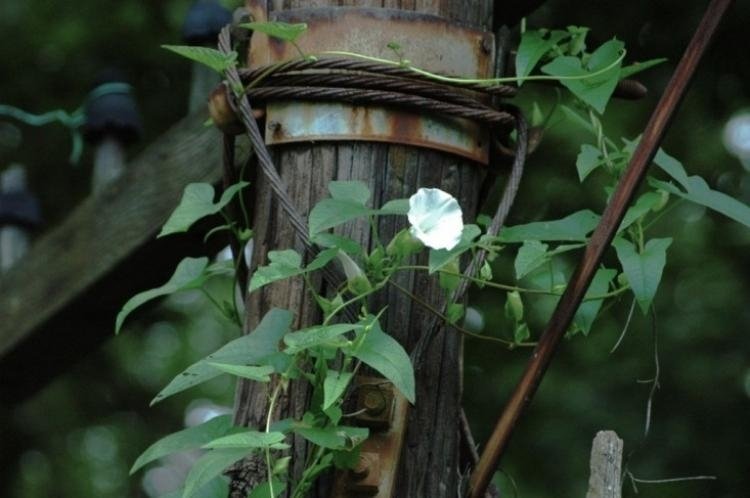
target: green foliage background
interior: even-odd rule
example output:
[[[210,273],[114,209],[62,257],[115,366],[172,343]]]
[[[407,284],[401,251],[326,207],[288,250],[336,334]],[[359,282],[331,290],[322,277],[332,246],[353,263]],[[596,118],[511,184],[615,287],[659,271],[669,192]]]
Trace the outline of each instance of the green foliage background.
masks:
[[[625,321],[629,301],[613,307],[595,323],[590,336],[566,341],[512,442],[503,470],[516,481],[519,497],[583,497],[586,489],[589,443],[597,429],[614,429],[624,438],[629,467],[638,478],[657,479],[694,475],[716,475],[718,480],[638,486],[640,497],[745,497],[750,485],[750,340],[745,332],[750,322],[748,277],[750,231],[726,219],[685,203],[653,229],[653,237],[674,237],[662,285],[655,301],[662,384],[653,401],[651,434],[643,440],[648,387],[635,381],[654,376],[652,321],[637,311],[629,333],[616,353],[609,353]],[[179,370],[229,339],[209,308],[197,308],[197,294],[169,300],[161,309],[144,315],[122,335],[22,405],[0,407],[0,495],[16,498],[93,496],[100,497],[145,496],[139,477],[129,478],[126,473],[136,456],[152,441],[183,426],[184,407],[199,399],[231,407],[232,385],[226,378],[148,409],[150,398]],[[10,0],[0,3],[0,101],[35,112],[78,107],[100,69],[113,64],[123,68],[133,84],[145,118],[146,136],[132,153],[156,137],[185,113],[189,64],[156,47],[166,43],[180,43],[179,30],[188,1],[55,2]],[[682,160],[690,173],[703,175],[711,186],[750,204],[750,175],[722,148],[721,129],[731,115],[749,105],[750,71],[746,54],[749,4],[739,2],[732,9],[706,59],[666,141],[665,149]],[[634,137],[640,132],[707,2],[666,0],[636,2],[551,0],[527,21],[534,27],[591,26],[593,43],[616,36],[627,43],[629,61],[665,56],[670,61],[640,76],[653,92],[641,102],[612,102],[604,124],[610,136]],[[581,208],[596,208],[604,201],[593,177],[580,187],[573,164],[584,133],[562,123],[548,133],[540,150],[532,157],[510,223],[557,218]],[[0,121],[0,168],[15,160],[26,164],[50,226],[72,209],[88,191],[90,153],[76,169],[66,163],[70,139],[62,127],[20,128],[22,136]],[[467,340],[466,407],[480,441],[484,440],[524,365],[528,351],[509,351]],[[486,290],[472,295],[484,311],[489,331],[508,326],[502,312],[504,296]],[[546,111],[554,102],[549,88],[527,85],[521,102],[528,107],[536,99]],[[536,335],[544,324],[539,316],[529,322]],[[502,480],[507,497],[514,495],[506,477]],[[495,267],[511,269],[510,260]],[[629,485],[625,496],[636,496]]]

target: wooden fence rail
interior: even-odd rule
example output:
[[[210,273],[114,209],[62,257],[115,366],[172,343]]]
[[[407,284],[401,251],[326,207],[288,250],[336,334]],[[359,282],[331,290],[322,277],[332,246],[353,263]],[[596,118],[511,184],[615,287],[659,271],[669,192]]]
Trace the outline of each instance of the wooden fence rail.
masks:
[[[37,240],[22,261],[0,277],[0,404],[12,403],[31,395],[49,380],[84,356],[113,334],[115,316],[122,304],[136,292],[162,284],[169,276],[179,260],[186,256],[206,252],[201,231],[155,240],[155,235],[176,205],[185,185],[191,182],[219,183],[221,174],[221,152],[219,136],[215,129],[203,126],[206,116],[202,111],[183,119],[132,161],[123,177],[83,202],[64,221]]]

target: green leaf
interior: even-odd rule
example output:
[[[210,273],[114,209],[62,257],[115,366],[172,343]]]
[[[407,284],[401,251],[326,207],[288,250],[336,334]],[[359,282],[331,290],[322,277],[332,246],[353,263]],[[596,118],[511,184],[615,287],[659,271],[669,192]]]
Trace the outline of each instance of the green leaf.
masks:
[[[343,394],[349,384],[353,375],[351,372],[341,372],[333,370],[327,370],[324,382],[324,402],[323,400],[322,410],[325,410],[332,406]]]
[[[286,488],[286,484],[278,479],[274,478],[273,481],[273,497],[271,494],[271,488],[267,480],[257,485],[248,496],[248,498],[275,498],[283,493]]]
[[[658,288],[666,261],[666,251],[672,242],[672,238],[653,239],[649,240],[641,254],[637,253],[634,245],[623,238],[615,238],[613,244],[630,286],[643,313],[647,313]]]
[[[195,496],[203,497],[205,495],[199,494],[208,483],[221,474],[230,466],[250,453],[247,449],[234,449],[213,450],[208,452],[195,462],[188,475],[185,482],[185,487],[181,498],[191,498]]]
[[[274,371],[274,367],[267,365],[258,366],[236,365],[212,362],[208,362],[209,365],[225,373],[250,380],[261,382],[270,382],[270,376]]]
[[[580,181],[583,182],[587,176],[597,168],[603,164],[603,159],[600,149],[588,144],[583,144],[576,160],[576,167]]]
[[[268,357],[278,351],[280,342],[283,336],[289,332],[293,319],[293,314],[287,310],[273,308],[267,312],[254,331],[230,342],[215,352],[203,359],[195,363],[173,379],[152,401],[152,405],[168,397],[214,378],[223,373],[209,363],[216,363],[242,365],[261,364]]]
[[[509,243],[520,243],[528,240],[551,241],[585,241],[587,236],[598,224],[600,216],[589,210],[582,210],[559,220],[536,222],[504,228],[500,231],[498,239],[502,242]]]
[[[161,47],[178,54],[189,59],[207,66],[221,74],[226,70],[230,68],[236,64],[238,55],[235,51],[225,54],[218,50],[206,47],[194,46],[162,45]]]
[[[333,450],[350,450],[359,444],[367,438],[370,431],[366,428],[342,426],[330,426],[325,428],[311,427],[307,427],[303,425],[298,425],[293,431],[318,446]]]
[[[395,386],[411,403],[415,403],[415,384],[414,371],[409,356],[400,344],[389,335],[383,332],[377,320],[374,320],[371,328],[366,334],[361,343],[350,351],[351,355],[379,372]]]
[[[387,202],[378,210],[378,214],[383,215],[407,215],[409,210],[409,199],[395,199]]]
[[[361,246],[356,242],[350,238],[335,234],[326,232],[315,234],[315,236],[310,240],[321,247],[338,249],[350,255],[357,255],[362,254],[363,251]]]
[[[301,267],[302,261],[302,256],[297,252],[290,249],[279,251],[271,251],[268,253],[269,265],[258,267],[251,277],[249,285],[249,292],[252,292],[264,286],[274,282],[305,274],[311,271],[318,270],[330,262],[338,253],[338,249],[332,248],[320,252],[312,262],[305,268]]]
[[[215,194],[213,186],[207,183],[191,183],[185,187],[180,203],[166,222],[158,236],[159,237],[175,233],[185,232],[197,221],[207,216],[215,214],[225,207],[238,192],[249,184],[248,182],[240,182],[227,188],[218,203],[213,202]]]
[[[453,259],[446,264],[443,265],[439,274],[439,284],[442,289],[451,292],[459,287],[462,277],[457,259]]]
[[[648,69],[664,62],[669,59],[663,58],[658,58],[642,62],[638,62],[622,67],[620,71],[620,80],[625,79],[630,77],[638,73]]]
[[[573,322],[584,335],[588,335],[595,319],[603,303],[603,299],[597,300],[583,301],[574,317]],[[602,295],[608,291],[609,285],[612,280],[616,275],[617,271],[610,269],[603,268],[597,271],[587,292],[584,299]]]
[[[517,323],[523,321],[524,311],[524,306],[519,291],[508,291],[504,310],[506,317],[507,317]]]
[[[604,110],[618,82],[621,64],[620,59],[624,46],[621,41],[614,39],[601,45],[590,57],[587,64],[583,67],[579,58],[570,56],[558,57],[541,68],[542,72],[560,78],[560,83],[567,88],[577,97],[601,114]]]
[[[710,189],[704,179],[698,176],[690,176],[688,182],[688,191],[684,192],[670,183],[649,179],[651,185],[695,203],[706,207],[722,214],[750,228],[750,207],[728,195],[721,192]]]
[[[298,37],[307,31],[308,27],[306,23],[297,23],[293,24],[274,21],[269,21],[265,22],[253,22],[241,24],[239,26],[247,29],[266,34],[271,37],[291,42],[296,41]]]
[[[516,323],[514,330],[514,343],[522,343],[529,339],[531,334],[530,335],[530,330],[527,324],[523,322],[518,322],[520,323]]]
[[[550,257],[547,253],[548,245],[542,243],[537,240],[530,240],[524,242],[522,246],[520,247],[515,260],[514,265],[516,276],[519,280],[541,266],[548,262]]]
[[[465,252],[473,247],[473,242],[481,233],[481,229],[476,225],[470,224],[464,226],[459,243],[452,250],[440,249],[430,249],[428,262],[430,274],[442,268]]]
[[[251,278],[249,286],[249,292],[252,292],[260,288],[273,282],[281,280],[304,273],[304,271],[301,266],[302,260],[302,256],[297,252],[290,249],[279,251],[269,251],[268,255],[269,265],[258,267]]]
[[[123,322],[130,313],[142,305],[154,299],[181,291],[200,288],[204,284],[208,277],[205,271],[208,265],[208,257],[196,258],[192,258],[188,257],[183,259],[178,265],[168,282],[157,288],[151,289],[137,294],[128,300],[118,314],[116,318],[116,324],[115,331],[116,335],[121,329]]]
[[[516,56],[515,63],[515,68],[519,87],[523,84],[524,78],[530,74],[541,59],[546,54],[564,38],[569,35],[563,31],[554,31],[549,34],[549,38],[545,37],[546,33],[539,30],[526,30],[522,35]]]
[[[288,445],[282,444],[286,436],[283,432],[265,432],[250,430],[217,438],[203,445],[203,448],[210,449],[282,449]]]
[[[337,347],[346,342],[346,339],[341,337],[343,334],[363,327],[359,324],[344,323],[340,324],[315,326],[299,331],[286,334],[283,339],[288,348],[284,351],[288,354],[293,354],[308,349],[323,346],[332,346]]]
[[[227,480],[220,476],[218,476],[208,482],[201,487],[197,493],[200,498],[226,498],[229,492],[229,488]],[[185,489],[183,488],[164,495],[161,495],[157,498],[182,498]]]
[[[451,324],[455,324],[463,317],[465,312],[465,308],[463,304],[457,303],[452,303],[447,306],[446,311],[446,317]]]
[[[158,459],[171,454],[187,450],[198,448],[214,439],[226,435],[233,427],[230,415],[223,415],[211,419],[199,425],[182,430],[164,437],[151,445],[137,458],[130,471],[131,475],[146,465]]]
[[[659,193],[653,192],[648,192],[639,197],[635,204],[628,209],[618,230],[618,233],[626,229],[653,209],[662,201],[662,197]]]
[[[312,237],[321,232],[357,218],[367,216],[375,212],[360,203],[349,200],[326,198],[317,203],[309,214],[309,222],[310,236]]]
[[[331,181],[328,186],[328,189],[334,199],[349,201],[357,203],[364,206],[369,199],[371,194],[369,189],[365,183],[360,181]]]
[[[397,233],[394,237],[388,244],[386,248],[386,254],[393,257],[396,261],[400,261],[414,254],[421,252],[424,248],[423,243],[417,238],[412,235],[409,228],[405,228]]]
[[[680,184],[684,189],[689,190],[689,177],[682,163],[674,157],[667,154],[661,147],[657,152],[654,158],[654,163]],[[634,151],[640,139],[637,139],[631,142],[626,142],[626,150]]]
[[[309,272],[319,270],[325,266],[339,254],[339,250],[335,248],[331,248],[320,252],[310,264],[305,268],[305,272]]]

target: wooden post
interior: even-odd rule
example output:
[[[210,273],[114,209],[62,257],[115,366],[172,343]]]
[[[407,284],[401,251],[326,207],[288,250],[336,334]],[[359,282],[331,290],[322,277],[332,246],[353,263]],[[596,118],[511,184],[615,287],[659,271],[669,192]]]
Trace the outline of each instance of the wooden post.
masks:
[[[614,431],[599,431],[593,441],[590,462],[590,472],[589,487],[585,498],[621,498],[621,471],[623,447],[623,442]]]
[[[469,221],[476,209],[481,173],[480,166],[467,160],[435,151],[406,146],[361,142],[319,143],[280,146],[274,150],[276,164],[300,213],[305,216],[318,200],[328,196],[327,185],[331,180],[359,180],[367,184],[373,193],[372,205],[378,206],[390,199],[408,197],[420,187],[439,187],[457,197]],[[453,331],[433,339],[425,356],[424,368],[417,372],[417,400],[410,412],[394,497],[456,498],[460,486],[459,443],[462,339]],[[287,248],[302,250],[286,217],[278,206],[265,179],[257,178],[252,222],[255,232],[254,261],[265,262],[268,251]],[[297,328],[320,322],[320,317],[315,305],[308,297],[301,281],[294,279],[272,285],[250,295],[247,302],[246,330],[252,330],[271,307],[283,307],[295,312]],[[432,315],[391,287],[382,292],[372,308],[389,307],[381,319],[382,327],[411,351]],[[344,3],[354,6],[382,6],[432,14],[491,31],[492,2],[488,0],[471,2],[452,0],[413,2],[390,0],[376,2],[357,0]],[[264,425],[267,407],[266,387],[242,381],[238,387],[235,407],[236,423],[258,428]],[[442,295],[435,279],[423,274],[405,274],[395,277],[398,284],[412,291],[428,302],[439,303]],[[307,385],[295,382],[281,401],[276,418],[301,417],[309,401]],[[371,234],[367,223],[348,223],[341,233],[369,247]],[[305,463],[306,443],[299,437],[292,441],[292,475],[298,477]],[[384,216],[379,222],[379,233],[386,241],[405,226],[405,219]],[[307,7],[307,1],[269,2],[268,10]],[[249,486],[264,480],[263,463],[249,472]],[[328,496],[325,489],[310,491],[311,498]],[[316,6],[340,5],[337,0],[316,1]],[[246,496],[240,491],[231,496]]]

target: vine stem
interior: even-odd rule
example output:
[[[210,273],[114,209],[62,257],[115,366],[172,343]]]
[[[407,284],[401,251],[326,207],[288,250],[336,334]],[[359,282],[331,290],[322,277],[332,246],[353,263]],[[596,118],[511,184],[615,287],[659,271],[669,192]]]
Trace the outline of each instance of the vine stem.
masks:
[[[266,420],[265,432],[270,434],[271,423],[277,400],[282,387],[283,380],[280,380],[275,387],[270,400]],[[267,447],[265,450],[265,455],[267,470],[270,497],[276,497],[273,486],[273,468],[271,462],[271,450]]]
[[[346,51],[328,51],[320,52],[317,56],[331,55],[348,57],[405,68],[413,72],[437,81],[459,84],[486,84],[488,85],[519,82],[520,81],[560,81],[583,80],[598,76],[607,72],[622,63],[626,55],[627,51],[623,49],[617,59],[604,68],[585,75],[575,76],[547,76],[541,75],[527,76],[523,78],[515,77],[486,78],[466,78],[443,76],[411,65],[405,60],[397,61]]]
[[[462,334],[476,339],[500,343],[506,345],[510,349],[518,346],[529,347],[535,346],[536,342],[528,342],[518,343],[508,340],[474,333],[454,323],[451,323],[447,316],[446,316],[437,309],[402,286],[392,281],[389,283],[401,292],[419,304]]]
[[[437,272],[465,279],[481,285],[502,290],[533,294],[553,296],[560,296],[564,293],[539,289],[534,289],[515,286],[487,281],[464,274],[443,270],[437,270]],[[603,294],[586,297],[583,301],[595,301],[605,299],[619,295],[631,288],[627,285]],[[395,271],[408,270],[418,270],[429,271],[429,267],[422,265],[407,265],[397,267]]]

